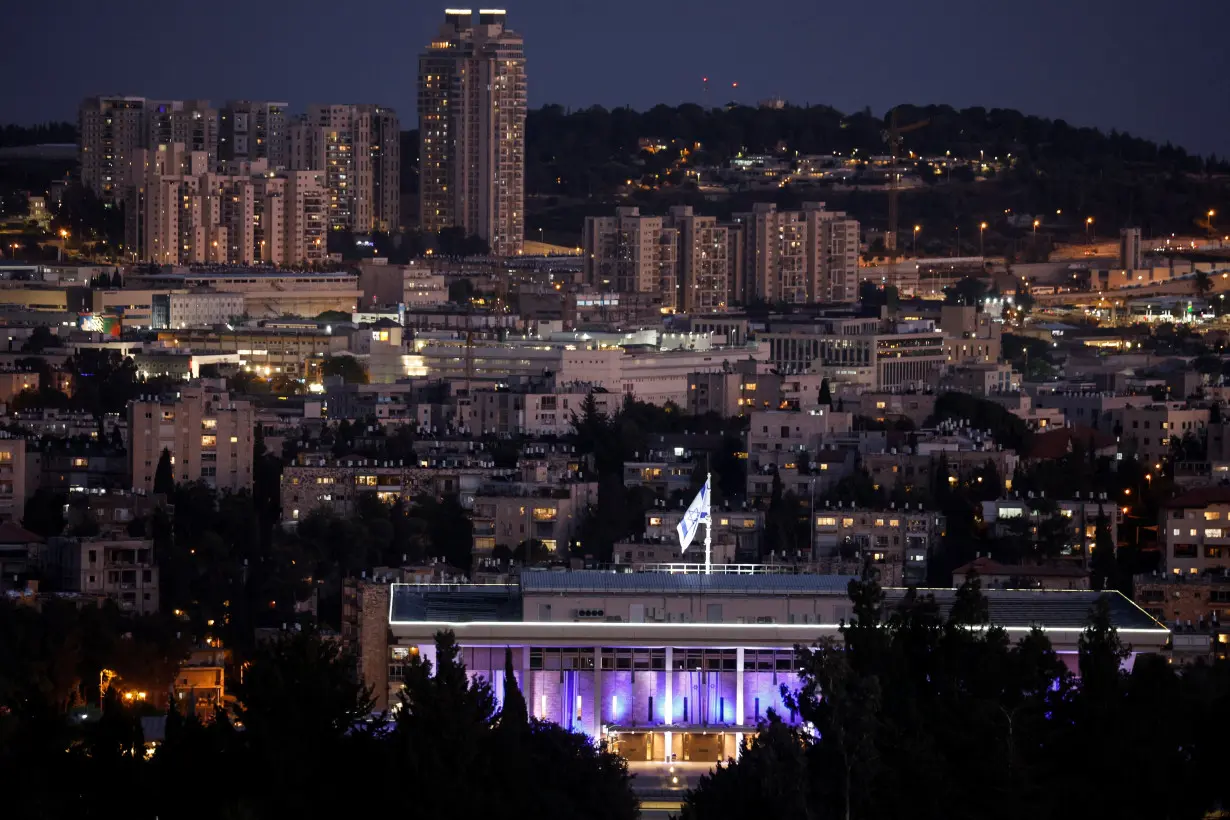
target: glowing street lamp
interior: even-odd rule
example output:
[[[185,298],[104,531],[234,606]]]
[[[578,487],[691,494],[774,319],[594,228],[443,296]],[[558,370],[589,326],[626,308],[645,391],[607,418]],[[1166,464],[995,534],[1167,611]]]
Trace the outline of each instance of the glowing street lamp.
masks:
[[[1038,228],[1040,224],[1040,219],[1034,219],[1032,224],[1033,232],[1035,236]]]
[[[985,230],[988,226],[987,222],[984,221],[979,224],[980,256],[985,256],[984,249],[984,234]]]
[[[912,252],[914,256],[917,256],[916,247],[917,249],[917,238],[919,233],[921,229],[921,225],[916,224],[913,228],[913,239]]]
[[[1091,244],[1091,227],[1094,221],[1094,217],[1090,216],[1086,218],[1085,223],[1087,242],[1087,244]]]
[[[1214,237],[1214,231],[1213,218],[1215,217],[1216,213],[1214,209],[1209,209],[1207,213],[1208,220],[1208,224],[1210,239],[1211,241]]]

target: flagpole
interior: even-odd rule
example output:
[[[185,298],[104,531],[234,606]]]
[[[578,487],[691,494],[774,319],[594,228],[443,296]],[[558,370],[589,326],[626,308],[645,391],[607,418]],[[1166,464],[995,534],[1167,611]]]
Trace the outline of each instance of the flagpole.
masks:
[[[708,488],[706,516],[706,531],[704,547],[705,549],[705,560],[704,573],[707,575],[711,574],[711,554],[712,516],[712,500],[711,474],[707,473],[706,486]]]

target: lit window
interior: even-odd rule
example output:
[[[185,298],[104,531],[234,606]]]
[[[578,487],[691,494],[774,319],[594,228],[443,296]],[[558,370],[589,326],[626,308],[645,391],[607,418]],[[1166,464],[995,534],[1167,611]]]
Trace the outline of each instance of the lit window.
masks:
[[[230,443],[234,444],[239,442],[238,436],[231,436],[230,439]]]
[[[204,448],[212,448],[216,447],[216,435],[201,435],[201,446]]]
[[[1204,511],[1204,517],[1206,521],[1213,521],[1221,519],[1221,513],[1216,511]]]
[[[653,516],[649,518],[649,526],[661,526],[662,522],[662,518],[658,516]]]
[[[898,519],[889,519],[889,526],[894,528],[899,527],[900,523]]]
[[[818,517],[816,520],[816,525],[820,527],[835,527],[837,523],[836,517]]]
[[[1219,528],[1209,528],[1204,530],[1204,534],[1206,538],[1223,538],[1223,530]]]

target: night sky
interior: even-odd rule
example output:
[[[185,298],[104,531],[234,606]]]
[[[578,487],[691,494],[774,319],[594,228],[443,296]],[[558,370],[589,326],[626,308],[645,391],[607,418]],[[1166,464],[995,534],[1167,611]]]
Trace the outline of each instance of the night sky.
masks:
[[[507,4],[510,25],[526,36],[531,104],[651,106],[701,100],[701,76],[710,76],[710,105],[779,96],[795,103],[825,103],[847,112],[869,106],[878,114],[897,103],[1001,106],[1176,143],[1196,152],[1230,154],[1230,0],[978,0],[835,2],[760,0],[516,0]],[[416,55],[438,27],[446,3],[417,0],[213,0],[207,4],[177,0],[67,0],[35,2],[6,3],[0,65],[7,80],[0,89],[0,122],[30,123],[75,118],[77,100],[92,93],[123,93],[147,97],[286,100],[297,110],[311,102],[380,102],[397,107],[407,128],[414,123]]]

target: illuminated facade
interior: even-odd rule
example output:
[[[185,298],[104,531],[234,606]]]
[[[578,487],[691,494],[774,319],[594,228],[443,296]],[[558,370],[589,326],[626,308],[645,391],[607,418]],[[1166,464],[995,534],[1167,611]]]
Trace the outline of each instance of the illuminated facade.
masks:
[[[522,252],[524,230],[525,123],[527,107],[525,62],[522,36],[506,27],[504,10],[479,10],[477,26],[471,9],[448,9],[443,27],[419,58],[418,107],[420,126],[420,208],[422,229],[428,233],[455,226],[486,240],[493,254],[506,257]]]
[[[201,480],[220,490],[238,491],[252,487],[254,411],[250,402],[233,399],[222,384],[205,381],[199,386],[185,387],[173,398],[130,402],[128,406],[128,449],[133,489],[152,493],[157,468],[163,449],[169,450],[172,460],[173,476],[176,484]]]
[[[383,702],[395,702],[407,662],[415,656],[433,659],[435,634],[446,629],[455,633],[468,672],[491,681],[497,699],[503,700],[505,651],[511,650],[516,677],[532,715],[610,742],[628,760],[683,760],[713,762],[735,756],[742,740],[771,709],[787,721],[796,722],[781,693],[799,686],[797,647],[840,636],[839,623],[852,617],[845,575],[697,575],[693,574],[578,572],[523,572],[519,585],[392,585],[389,595],[388,620],[370,618],[353,626],[360,647],[387,648],[388,676],[381,681],[375,664],[365,664],[365,683],[375,686]],[[1077,642],[1098,592],[988,592],[991,619],[1017,639],[1037,623],[1048,632],[1056,649],[1074,670]],[[1165,644],[1170,632],[1118,593],[1108,593],[1113,622],[1138,653],[1155,651]],[[954,590],[935,590],[942,609],[952,602]],[[902,597],[904,590],[887,590],[886,609]]]

